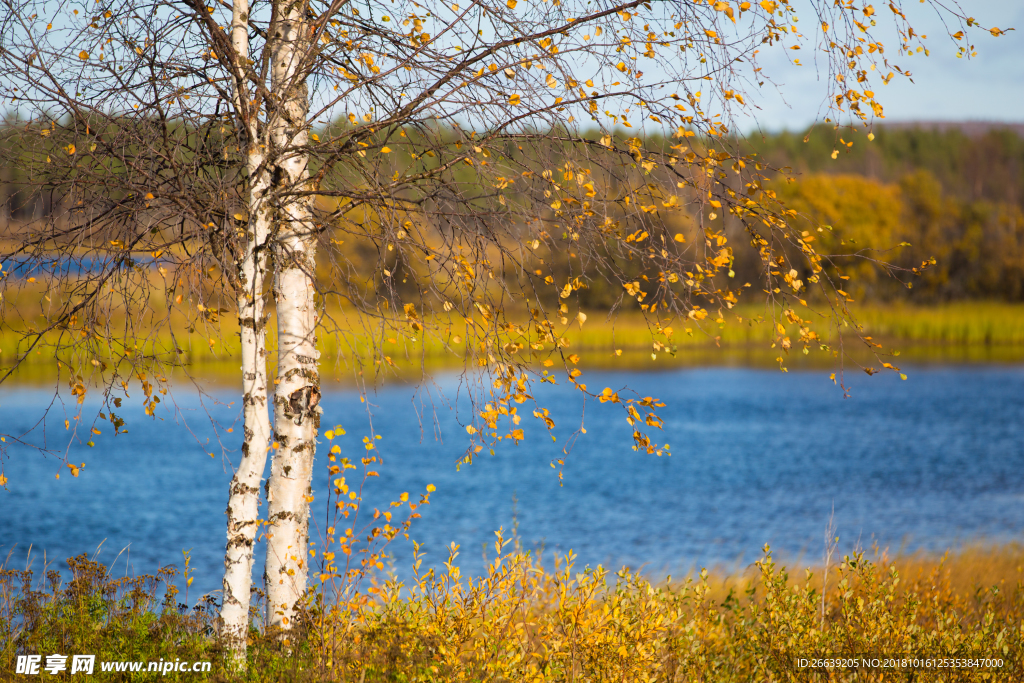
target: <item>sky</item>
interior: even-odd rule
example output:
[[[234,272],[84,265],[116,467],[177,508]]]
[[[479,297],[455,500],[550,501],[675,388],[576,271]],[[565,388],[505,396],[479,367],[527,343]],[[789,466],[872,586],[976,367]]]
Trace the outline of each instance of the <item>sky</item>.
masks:
[[[928,36],[929,56],[902,57],[892,60],[901,67],[912,72],[913,83],[897,78],[879,90],[879,101],[884,105],[886,121],[979,121],[1024,122],[1024,0],[959,0],[964,13],[976,18],[984,27],[1017,28],[998,38],[975,28],[970,35],[978,55],[970,60],[956,58],[956,46],[942,27],[934,10],[913,0],[903,0],[904,10],[916,30]],[[765,70],[774,77],[785,97],[767,89],[751,98],[762,108],[756,115],[757,123],[749,120],[737,123],[746,131],[758,126],[764,131],[802,130],[814,121],[823,101],[826,84],[819,81],[813,65],[795,67],[780,58],[780,50],[762,52]],[[888,44],[895,47],[895,39],[889,37]],[[883,10],[886,3],[876,2]]]
[[[887,0],[855,0],[857,6],[875,3],[878,23],[875,33],[887,45],[887,54],[901,67],[912,72],[913,83],[898,76],[885,86],[871,85],[885,109],[885,122],[926,121],[984,121],[1024,123],[1024,24],[1024,0],[959,0],[959,6],[966,15],[975,17],[982,27],[1017,28],[997,38],[978,28],[971,29],[969,36],[977,51],[977,57],[959,60],[956,55],[958,44],[949,37],[932,4],[954,7],[955,0],[902,0],[901,5],[917,32],[927,34],[931,56],[895,57],[897,41]],[[758,63],[777,85],[741,89],[747,102],[758,107],[752,115],[738,114],[730,127],[741,132],[801,130],[824,117],[823,102],[828,90],[827,74],[819,73],[812,61],[813,50],[790,52],[777,46],[761,50]],[[809,35],[806,49],[813,45],[816,33],[809,5],[812,0],[791,0],[801,18],[800,29]],[[799,54],[807,64],[795,67],[787,59]],[[833,0],[813,0],[826,5]],[[960,27],[951,25],[950,32],[956,32]]]

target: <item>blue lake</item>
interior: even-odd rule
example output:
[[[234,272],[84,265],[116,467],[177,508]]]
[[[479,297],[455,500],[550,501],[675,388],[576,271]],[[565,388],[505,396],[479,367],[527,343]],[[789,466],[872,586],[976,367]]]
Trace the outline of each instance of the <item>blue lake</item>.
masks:
[[[1024,529],[1024,366],[910,367],[908,382],[886,375],[852,377],[852,395],[846,400],[824,372],[789,372],[726,368],[645,373],[587,372],[589,387],[624,387],[664,400],[664,436],[674,455],[662,458],[632,451],[631,431],[621,406],[587,401],[572,386],[546,386],[534,394],[557,422],[555,444],[533,416],[530,402],[520,407],[527,438],[520,446],[508,444],[457,472],[454,463],[464,452],[468,437],[456,419],[469,417],[464,388],[456,378],[442,378],[429,392],[395,384],[368,396],[384,462],[366,497],[374,505],[408,490],[415,499],[429,482],[438,488],[411,533],[426,546],[428,563],[440,565],[451,542],[460,543],[463,571],[480,572],[483,544],[492,544],[494,530],[516,524],[525,547],[577,553],[579,564],[642,567],[657,576],[716,563],[739,569],[758,557],[765,542],[790,560],[817,563],[832,507],[842,552],[876,543],[891,549],[940,551],[973,541],[1019,541]],[[237,458],[238,432],[219,434],[228,456],[223,458],[209,415],[228,427],[237,419],[237,396],[223,391],[204,397],[180,388],[174,397],[179,413],[158,412],[159,419],[146,418],[137,403],[124,403],[130,431],[114,438],[107,422],[93,449],[73,443],[68,459],[87,463],[77,479],[55,458],[9,444],[4,468],[9,484],[0,494],[0,549],[11,566],[23,567],[30,544],[39,570],[45,558],[61,566],[65,557],[102,548],[98,559],[115,563],[116,571],[151,572],[166,564],[182,565],[181,550],[191,549],[198,593],[219,588],[230,458]],[[0,388],[0,419],[7,434],[27,432],[59,451],[68,445],[61,406],[55,406],[44,424],[38,420],[55,395],[38,389]],[[352,458],[362,456],[362,437],[369,433],[367,407],[353,390],[337,389],[324,394],[324,425],[344,424],[348,435],[336,440]],[[324,445],[316,469],[313,525],[323,528],[328,480]],[[550,465],[582,418],[587,430],[566,458],[563,486]],[[407,575],[411,548],[405,541],[393,547],[395,571]]]

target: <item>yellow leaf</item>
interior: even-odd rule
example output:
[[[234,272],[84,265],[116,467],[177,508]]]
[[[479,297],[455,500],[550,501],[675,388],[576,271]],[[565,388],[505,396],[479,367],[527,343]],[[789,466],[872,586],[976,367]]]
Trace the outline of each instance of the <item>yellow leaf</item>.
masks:
[[[510,9],[514,9],[515,8],[517,4],[517,0],[508,0],[506,4]]]
[[[466,432],[471,435],[477,433],[477,429],[473,426],[471,425],[467,425],[466,428]]]
[[[319,141],[319,138],[317,134],[313,133],[311,135],[310,133],[310,138],[315,141]]]
[[[385,146],[381,148],[381,153],[389,153],[392,151],[389,147]]]
[[[0,474],[0,486],[5,486],[8,480],[7,479],[4,475]]]
[[[88,60],[90,55],[89,54],[89,53],[83,50],[78,55],[80,59],[84,60]]]
[[[764,0],[758,4],[766,11],[773,14],[776,8],[776,3],[771,0]]]
[[[427,492],[433,492],[437,489],[436,488],[433,484],[428,484],[426,488]]]
[[[517,93],[509,96],[508,100],[509,104],[515,106],[520,104],[521,100],[521,95]]]
[[[616,67],[620,72],[624,72],[628,69],[627,68],[624,62],[619,62],[616,66]]]
[[[75,154],[76,150],[76,148],[74,144],[69,144],[64,148],[67,153],[67,154],[71,155]]]
[[[233,215],[234,220],[242,221],[246,220],[246,218],[244,214],[241,213],[237,213]]]

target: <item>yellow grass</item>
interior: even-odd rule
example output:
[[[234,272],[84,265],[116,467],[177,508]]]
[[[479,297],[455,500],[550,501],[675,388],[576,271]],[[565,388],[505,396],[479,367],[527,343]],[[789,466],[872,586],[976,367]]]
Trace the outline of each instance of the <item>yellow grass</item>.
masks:
[[[677,320],[630,311],[613,314],[591,310],[581,326],[573,311],[556,321],[554,336],[568,345],[545,344],[541,350],[521,349],[516,355],[529,354],[535,361],[576,353],[588,367],[653,369],[682,365],[739,364],[763,366],[825,366],[837,363],[835,353],[841,351],[856,363],[879,365],[849,326],[838,337],[825,316],[805,310],[798,313],[813,322],[830,352],[811,347],[806,355],[797,345],[786,354],[772,344],[781,311],[749,303],[724,312],[719,324],[716,312],[703,321]],[[231,382],[237,367],[237,324],[230,312],[212,313],[172,306],[171,313],[156,311],[148,317],[130,318],[122,313],[111,316],[104,329],[93,328],[87,337],[80,330],[48,333],[25,358],[17,377],[27,382],[51,376],[58,359],[75,368],[98,368],[132,360],[190,368],[196,374]],[[1024,359],[1024,304],[993,302],[961,302],[932,306],[862,304],[851,310],[862,331],[887,354],[898,351],[900,360],[959,362],[988,361],[1018,362]],[[469,330],[461,318],[424,320],[425,332],[412,329],[402,314],[373,316],[331,308],[319,337],[325,379],[342,381],[357,375],[414,375],[424,371],[461,367],[471,350],[478,353],[484,329]],[[5,301],[5,323],[0,329],[0,367],[9,367],[27,351],[32,331],[45,324],[45,307],[24,305],[43,294],[23,289],[17,302]],[[525,326],[529,313],[511,309],[507,319]],[[501,333],[498,347],[517,336],[507,331]],[[39,310],[36,318],[13,315],[28,310]],[[273,360],[274,335],[271,327],[268,339]],[[786,324],[787,333],[795,335],[795,326]]]
[[[247,673],[232,672],[214,634],[214,613],[200,609],[180,613],[175,607],[175,570],[163,570],[159,577],[112,580],[101,565],[80,557],[71,562],[76,581],[32,590],[32,576],[0,570],[0,666],[12,671],[16,654],[46,652],[95,652],[98,661],[179,659],[213,662],[212,681],[272,681],[453,682],[457,681],[608,682],[842,682],[925,681],[939,683],[1023,680],[1024,665],[1024,548],[1019,545],[968,547],[941,559],[927,554],[888,558],[884,553],[850,554],[830,565],[823,593],[824,567],[785,566],[768,553],[740,576],[705,572],[665,584],[630,571],[578,567],[565,557],[542,561],[499,538],[482,577],[463,576],[454,565],[423,573],[407,583],[366,577],[360,588],[339,600],[328,582],[315,591],[286,645],[255,627],[251,632]],[[846,665],[807,667],[800,660],[838,660]],[[173,672],[166,680],[187,679]],[[164,589],[171,599],[160,605]],[[137,680],[165,680],[144,675]]]

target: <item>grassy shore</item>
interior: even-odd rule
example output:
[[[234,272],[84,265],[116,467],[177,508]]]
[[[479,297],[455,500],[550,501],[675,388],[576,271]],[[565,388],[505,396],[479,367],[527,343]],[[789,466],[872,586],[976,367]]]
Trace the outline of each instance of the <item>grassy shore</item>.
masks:
[[[817,323],[817,331],[830,346],[829,353],[812,347],[806,355],[796,348],[787,353],[772,346],[778,314],[763,306],[744,305],[724,313],[721,324],[711,317],[701,322],[646,318],[637,311],[613,315],[590,311],[583,326],[573,317],[556,326],[555,335],[568,343],[564,352],[579,354],[583,367],[650,370],[669,367],[719,365],[825,367],[838,364],[834,353],[841,350],[848,360],[865,365],[879,365],[868,348],[849,326],[841,328],[842,335],[831,334],[825,317],[807,312],[800,314]],[[863,333],[882,345],[880,353],[900,355],[898,362],[1024,362],[1024,304],[985,302],[960,302],[940,306],[862,305],[852,312]],[[230,313],[189,319],[173,311],[167,323],[134,320],[133,342],[125,347],[127,320],[114,320],[105,336],[98,333],[88,340],[74,339],[79,345],[75,351],[53,351],[72,339],[52,331],[27,356],[16,377],[23,382],[48,381],[53,375],[58,358],[75,367],[97,367],[136,358],[145,364],[158,358],[168,368],[176,367],[209,380],[232,382],[237,371],[237,325]],[[472,339],[464,320],[426,321],[427,333],[414,333],[404,322],[334,311],[330,315],[319,339],[325,380],[345,382],[355,377],[393,376],[403,378],[461,367]],[[0,367],[9,366],[26,351],[30,321],[9,321],[0,331]],[[528,354],[537,361],[552,356],[553,344]],[[658,324],[674,328],[670,338],[658,330]],[[796,326],[787,324],[787,333],[796,336]],[[268,335],[273,360],[274,333]]]
[[[82,556],[70,561],[74,579],[65,583],[53,574],[44,580],[11,569],[0,573],[0,671],[13,672],[18,654],[95,653],[98,680],[324,681],[668,681],[1013,681],[1024,676],[1024,548],[1018,545],[968,548],[942,558],[922,555],[895,557],[858,554],[837,558],[828,566],[785,568],[768,554],[739,576],[702,572],[682,580],[656,582],[630,571],[581,570],[563,557],[547,565],[511,547],[475,580],[448,569],[407,584],[367,578],[356,597],[341,605],[321,591],[312,596],[306,613],[285,645],[254,622],[249,641],[249,661],[246,673],[233,672],[215,636],[215,604],[185,605],[170,568],[157,576],[112,580],[103,567]],[[211,661],[209,677],[188,673],[99,674],[100,662]],[[849,658],[853,662],[841,669],[801,666],[800,659]],[[903,663],[884,667],[885,660],[942,659],[947,667],[924,670]],[[951,667],[949,659],[983,660]]]

